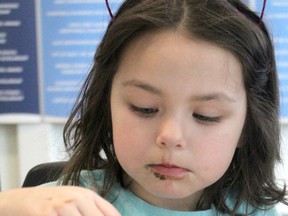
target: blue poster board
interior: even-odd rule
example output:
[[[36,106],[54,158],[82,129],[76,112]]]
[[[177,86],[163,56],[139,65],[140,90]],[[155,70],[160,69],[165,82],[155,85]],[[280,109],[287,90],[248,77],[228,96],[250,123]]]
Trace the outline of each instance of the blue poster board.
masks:
[[[69,115],[78,95],[82,83],[91,66],[96,48],[100,41],[110,19],[109,14],[106,8],[105,1],[73,1],[51,0],[41,1],[41,21],[42,44],[43,82],[44,110],[44,116],[46,121],[55,121],[64,119]]]
[[[40,121],[39,96],[37,61],[36,35],[35,12],[35,3],[31,0],[27,1],[15,0],[11,2],[10,0],[1,0],[0,5],[0,123],[29,122]]]
[[[268,25],[268,26],[271,31],[275,46],[275,50],[279,80],[280,84],[280,88],[281,118],[282,122],[288,122],[288,0],[271,0],[267,1],[265,14],[264,19]],[[260,12],[262,8],[263,1],[257,1],[255,3],[256,10]]]

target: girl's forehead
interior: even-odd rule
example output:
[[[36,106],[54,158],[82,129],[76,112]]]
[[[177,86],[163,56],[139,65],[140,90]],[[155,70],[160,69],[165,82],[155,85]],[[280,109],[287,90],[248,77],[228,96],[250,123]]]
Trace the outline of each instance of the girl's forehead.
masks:
[[[120,68],[124,66],[139,66],[152,67],[162,63],[167,63],[164,61],[170,60],[178,66],[177,62],[185,67],[185,63],[189,66],[198,66],[205,67],[212,70],[214,66],[227,68],[227,70],[234,66],[243,68],[237,57],[227,50],[214,43],[206,41],[193,37],[182,31],[172,30],[164,30],[162,31],[147,33],[131,41],[124,50],[121,57]]]
[[[191,60],[207,56],[207,54],[221,56],[225,55],[228,58],[222,58],[227,60],[231,55],[235,59],[237,59],[231,52],[221,47],[214,42],[203,40],[191,35],[184,30],[172,29],[167,29],[169,30],[164,30],[152,32],[148,32],[141,35],[131,40],[124,49],[122,53],[122,58],[124,57],[137,55],[144,55],[148,53],[149,55],[155,53],[153,52],[159,53],[165,49],[169,51],[162,53],[166,56],[177,57],[177,55],[181,55],[185,58],[185,53],[194,55],[187,55],[186,57]],[[196,49],[198,52],[194,53]]]
[[[146,34],[136,39],[129,44],[123,53],[119,66],[118,71],[115,76],[120,78],[122,83],[131,80],[140,80],[149,82],[153,85],[165,88],[178,87],[182,89],[186,87],[191,89],[191,85],[197,86],[198,91],[204,88],[222,88],[221,86],[227,86],[234,91],[244,90],[242,78],[242,67],[239,61],[233,54],[222,48],[212,43],[190,37],[178,31],[169,30],[155,33]]]

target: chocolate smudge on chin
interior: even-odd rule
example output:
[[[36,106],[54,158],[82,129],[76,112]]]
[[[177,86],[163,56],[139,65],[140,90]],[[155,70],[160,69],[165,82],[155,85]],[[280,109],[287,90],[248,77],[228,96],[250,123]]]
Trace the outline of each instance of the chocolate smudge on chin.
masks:
[[[166,176],[165,175],[161,175],[161,174],[155,172],[154,175],[155,177],[160,179],[161,180],[167,180]]]

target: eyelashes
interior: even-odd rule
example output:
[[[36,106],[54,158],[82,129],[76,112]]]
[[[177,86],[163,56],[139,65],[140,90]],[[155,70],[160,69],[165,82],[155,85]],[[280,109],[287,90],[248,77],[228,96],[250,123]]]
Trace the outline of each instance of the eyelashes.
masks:
[[[147,118],[152,117],[156,114],[157,114],[159,110],[155,108],[145,107],[141,107],[133,105],[130,105],[129,107],[132,112],[134,112],[141,117],[143,117]],[[194,118],[198,121],[202,123],[208,124],[209,123],[216,123],[221,121],[221,117],[219,116],[208,116],[201,114],[197,113],[193,113],[192,116]]]
[[[134,105],[130,105],[130,111],[131,109],[134,113],[135,112],[141,116],[146,117],[152,116],[154,114],[158,112],[158,109],[150,108],[143,107],[139,107]]]
[[[209,123],[210,122],[220,122],[221,118],[222,117],[217,116],[215,117],[211,117],[195,113],[193,113],[193,117],[200,121]]]

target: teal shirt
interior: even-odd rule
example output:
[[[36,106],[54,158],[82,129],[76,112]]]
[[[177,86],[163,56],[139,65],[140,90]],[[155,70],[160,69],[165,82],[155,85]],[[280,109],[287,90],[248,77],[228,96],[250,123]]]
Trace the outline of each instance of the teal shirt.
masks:
[[[105,198],[107,200],[120,212],[122,216],[210,216],[214,216],[218,214],[214,206],[211,206],[211,209],[199,211],[193,211],[189,212],[185,211],[177,211],[160,208],[152,205],[139,198],[133,194],[130,190],[124,188],[119,184],[115,184],[109,193]],[[81,171],[80,186],[87,188],[93,189],[93,182],[100,186],[103,184],[104,174],[103,170],[96,170],[92,171]],[[275,207],[269,209],[265,211],[256,210],[250,206],[249,211],[254,212],[250,215],[255,216],[280,216],[277,212]],[[246,206],[242,205],[239,209],[239,214],[243,213]],[[45,185],[56,185],[56,182],[52,182]],[[232,200],[228,200],[227,204],[232,204]],[[218,215],[224,216],[224,214],[220,214]]]

